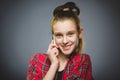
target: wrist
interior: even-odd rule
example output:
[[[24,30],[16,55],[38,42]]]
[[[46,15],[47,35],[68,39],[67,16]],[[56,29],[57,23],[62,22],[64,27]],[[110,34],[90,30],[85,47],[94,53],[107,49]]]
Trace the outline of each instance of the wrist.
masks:
[[[51,63],[51,67],[56,68],[58,68],[59,64],[60,63]]]

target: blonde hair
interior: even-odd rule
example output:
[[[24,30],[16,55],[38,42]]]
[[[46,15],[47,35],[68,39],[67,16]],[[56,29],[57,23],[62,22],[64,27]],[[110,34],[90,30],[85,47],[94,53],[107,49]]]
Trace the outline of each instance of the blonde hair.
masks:
[[[79,17],[80,11],[78,7],[77,7],[75,3],[71,2],[67,2],[66,4],[59,6],[54,9],[53,14],[54,18],[53,18],[51,23],[52,29],[52,34],[54,34],[53,27],[53,26],[57,21],[61,21],[69,19],[75,22],[76,26],[76,28],[79,34],[80,29],[81,29],[80,25],[80,21],[78,15]],[[81,53],[84,47],[84,42],[83,38],[80,38],[78,41],[78,45],[75,50],[77,54],[78,53]]]

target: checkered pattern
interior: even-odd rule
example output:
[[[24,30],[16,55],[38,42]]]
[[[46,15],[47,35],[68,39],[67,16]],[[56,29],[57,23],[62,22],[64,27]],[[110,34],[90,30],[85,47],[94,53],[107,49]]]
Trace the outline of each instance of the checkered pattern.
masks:
[[[66,66],[64,71],[63,74],[62,80],[93,80],[92,73],[92,68],[90,58],[87,54],[75,54],[75,55],[71,57],[67,64],[67,66]],[[27,80],[42,80],[42,79],[45,75],[49,69],[50,65],[50,61],[49,60],[45,54],[38,53],[34,55],[32,55],[34,56],[30,59],[28,72],[27,75]]]

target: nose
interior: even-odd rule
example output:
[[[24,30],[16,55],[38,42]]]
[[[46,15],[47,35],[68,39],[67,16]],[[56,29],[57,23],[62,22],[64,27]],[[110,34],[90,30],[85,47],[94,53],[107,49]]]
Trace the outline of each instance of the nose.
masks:
[[[63,38],[63,42],[64,44],[68,43],[68,41],[67,36],[64,36]]]

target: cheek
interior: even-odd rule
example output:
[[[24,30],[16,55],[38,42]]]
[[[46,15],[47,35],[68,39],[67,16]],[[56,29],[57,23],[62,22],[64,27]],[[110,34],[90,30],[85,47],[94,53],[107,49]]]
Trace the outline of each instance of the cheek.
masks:
[[[78,37],[73,37],[72,39],[71,37],[71,42],[75,44],[77,46],[79,41],[77,40],[79,40]]]
[[[69,37],[68,40],[68,42],[72,42],[77,43],[78,39],[76,36],[72,36],[74,37]],[[55,39],[56,44],[58,45],[62,43],[62,39]]]
[[[71,42],[76,43],[78,39],[77,35],[75,35],[69,38],[69,39]]]
[[[61,39],[55,39],[56,44],[58,45],[63,41]]]
[[[71,36],[70,41],[75,42],[77,41],[77,37],[72,37]]]

